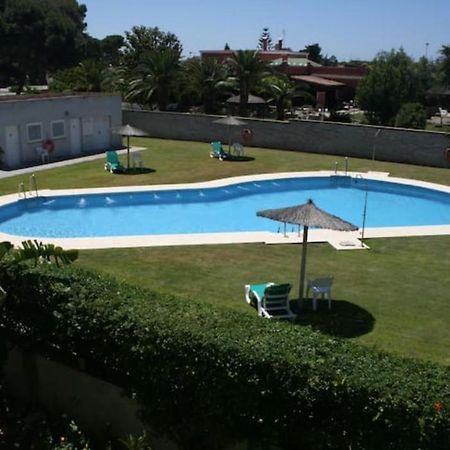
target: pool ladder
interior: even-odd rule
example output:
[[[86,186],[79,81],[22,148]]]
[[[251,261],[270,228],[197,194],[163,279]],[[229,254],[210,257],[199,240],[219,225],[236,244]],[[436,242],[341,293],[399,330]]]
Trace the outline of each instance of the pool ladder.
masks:
[[[346,155],[344,162],[344,170],[345,176],[348,176],[348,169],[349,163],[349,159]],[[338,175],[338,168],[339,164],[337,161],[335,162],[334,173],[336,175]]]
[[[359,180],[364,183],[364,192],[365,190],[364,199],[364,203],[362,217],[361,238],[361,246],[364,247],[365,229],[367,214],[368,192],[368,184],[366,179],[360,174],[356,174],[354,177],[354,181],[356,185],[357,184]]]
[[[18,186],[18,195],[19,199],[27,199],[27,194],[29,198],[30,197],[38,197],[39,195],[35,174],[34,173],[29,177],[28,190],[28,195],[25,188],[25,184],[24,182],[20,182]]]

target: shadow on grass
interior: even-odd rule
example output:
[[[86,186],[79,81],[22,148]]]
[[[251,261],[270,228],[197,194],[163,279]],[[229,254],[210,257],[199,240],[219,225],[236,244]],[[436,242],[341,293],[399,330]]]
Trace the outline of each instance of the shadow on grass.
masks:
[[[247,162],[255,160],[255,158],[254,157],[246,156],[236,156],[232,155],[232,156],[226,158],[224,161],[235,162]]]
[[[350,338],[360,336],[368,333],[373,330],[375,322],[373,315],[359,306],[345,300],[331,300],[331,310],[328,309],[327,301],[318,300],[317,305],[317,311],[312,311],[312,299],[304,300],[302,308],[297,316],[296,324],[301,325],[310,325],[313,329],[332,336]],[[297,312],[297,302],[293,301],[290,306],[294,312]]]
[[[152,173],[157,171],[155,169],[147,168],[138,168],[134,169],[130,168],[131,169],[125,169],[125,170],[121,172],[117,172],[117,174],[122,175],[128,175],[126,176],[134,175],[138,175]]]

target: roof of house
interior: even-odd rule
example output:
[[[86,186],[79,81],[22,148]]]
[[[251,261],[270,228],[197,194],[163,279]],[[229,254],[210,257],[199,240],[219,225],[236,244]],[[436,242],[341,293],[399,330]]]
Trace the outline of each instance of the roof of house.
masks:
[[[341,87],[346,85],[343,83],[331,80],[317,76],[311,75],[294,75],[290,78],[294,80],[302,81],[313,84],[326,87]]]
[[[287,63],[290,66],[306,66],[310,65],[314,67],[321,67],[321,64],[319,64],[307,58],[299,57],[289,57],[286,59],[280,58],[274,59],[270,61],[270,65],[279,65],[283,63]]]

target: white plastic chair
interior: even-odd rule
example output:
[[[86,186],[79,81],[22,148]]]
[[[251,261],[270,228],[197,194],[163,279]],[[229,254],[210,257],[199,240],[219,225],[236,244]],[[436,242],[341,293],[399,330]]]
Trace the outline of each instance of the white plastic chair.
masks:
[[[143,161],[142,154],[139,152],[133,152],[132,155],[132,161],[133,169],[136,169],[138,166],[141,170],[143,167]]]
[[[240,156],[244,155],[244,147],[241,143],[237,142],[233,143],[232,145],[234,153],[238,156]]]
[[[333,277],[327,277],[325,278],[319,278],[312,280],[308,280],[307,284],[307,288],[306,297],[308,297],[310,289],[312,290],[313,296],[313,310],[316,311],[317,309],[317,298],[321,295],[323,300],[327,294],[328,299],[328,309],[331,309],[331,288],[333,281]]]
[[[38,158],[43,164],[49,162],[49,154],[47,150],[41,147],[36,147],[35,150]]]

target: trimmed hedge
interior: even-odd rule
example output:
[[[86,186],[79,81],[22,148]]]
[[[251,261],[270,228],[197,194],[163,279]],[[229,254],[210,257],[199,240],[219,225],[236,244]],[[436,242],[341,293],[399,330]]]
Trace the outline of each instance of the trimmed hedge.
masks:
[[[220,449],[239,440],[289,449],[309,448],[322,449],[446,449],[450,448],[450,370],[435,364],[399,358],[314,332],[309,328],[263,320],[228,309],[199,303],[125,285],[104,276],[70,267],[59,269],[48,267],[30,268],[15,266],[2,275],[0,283],[9,294],[1,310],[0,325],[16,342],[74,366],[81,361],[87,372],[121,386],[142,405],[142,417],[152,428],[174,440],[184,449]]]

